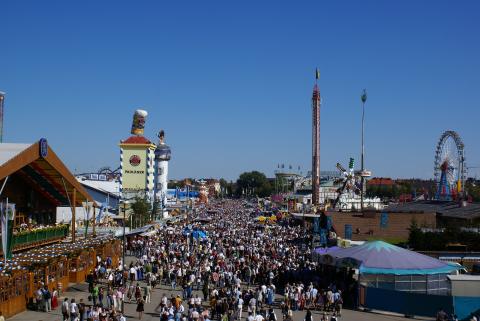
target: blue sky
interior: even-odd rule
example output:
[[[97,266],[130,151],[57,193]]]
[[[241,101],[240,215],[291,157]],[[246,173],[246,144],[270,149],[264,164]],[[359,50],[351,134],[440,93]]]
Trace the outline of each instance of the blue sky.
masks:
[[[300,165],[305,172],[311,164],[311,111],[310,100],[316,66],[321,70],[320,86],[323,103],[321,113],[321,170],[333,170],[337,160],[345,164],[350,156],[359,159],[360,148],[361,90],[366,87],[369,94],[366,109],[366,165],[376,176],[432,178],[435,145],[443,130],[456,130],[465,141],[467,164],[480,167],[480,98],[480,2],[476,1],[100,1],[2,1],[0,24],[0,90],[7,92],[4,137],[5,142],[32,142],[44,136],[72,170],[79,172],[95,170],[106,165],[116,167],[119,163],[118,141],[128,137],[134,110],[140,106],[149,112],[146,127],[147,136],[154,140],[159,129],[165,129],[167,142],[172,146],[171,177],[223,177],[234,179],[243,171],[257,169],[271,176],[278,163]]]

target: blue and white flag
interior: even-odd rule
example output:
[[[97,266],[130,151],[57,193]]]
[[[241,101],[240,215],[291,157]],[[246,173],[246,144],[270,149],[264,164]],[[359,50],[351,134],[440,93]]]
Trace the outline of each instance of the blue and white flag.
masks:
[[[1,238],[2,244],[2,248],[4,255],[5,265],[6,263],[7,254],[8,248],[7,250],[8,244],[8,228],[7,223],[8,225],[7,214],[6,206],[7,205],[2,202],[0,202],[0,214],[1,234],[2,232]]]

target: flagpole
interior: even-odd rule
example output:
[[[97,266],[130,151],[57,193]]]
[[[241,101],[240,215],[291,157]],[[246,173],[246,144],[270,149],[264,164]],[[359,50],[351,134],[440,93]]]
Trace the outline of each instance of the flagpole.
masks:
[[[363,214],[364,204],[365,183],[365,179],[363,175],[365,170],[364,165],[364,125],[365,107],[365,103],[367,99],[367,95],[366,90],[365,88],[361,97],[362,105],[362,127],[361,142],[362,146],[361,155],[361,210]]]
[[[7,196],[6,201],[4,213],[5,217],[5,238],[6,242],[5,246],[3,250],[4,254],[4,258],[5,268],[7,263],[8,247],[8,242],[9,244],[8,235],[8,228],[9,230],[8,223],[9,220],[8,215],[8,198]]]

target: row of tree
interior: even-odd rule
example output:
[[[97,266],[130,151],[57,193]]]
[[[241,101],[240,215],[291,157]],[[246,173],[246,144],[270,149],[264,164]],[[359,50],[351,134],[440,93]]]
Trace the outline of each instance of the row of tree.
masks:
[[[258,171],[243,172],[236,181],[228,181],[222,177],[219,181],[221,189],[220,196],[239,197],[246,196],[251,196],[266,197],[271,195],[274,189],[274,187],[270,179],[267,178],[265,174]],[[190,185],[196,180],[192,178],[187,178],[187,179],[176,181],[170,181],[168,184],[168,188],[184,188],[188,185]]]
[[[414,219],[409,229],[409,236],[408,243],[410,247],[417,251],[442,251],[449,250],[451,246],[458,244],[465,246],[467,251],[480,251],[480,234],[478,233],[467,231],[463,231],[458,228],[453,226],[449,226],[442,232],[424,232]]]

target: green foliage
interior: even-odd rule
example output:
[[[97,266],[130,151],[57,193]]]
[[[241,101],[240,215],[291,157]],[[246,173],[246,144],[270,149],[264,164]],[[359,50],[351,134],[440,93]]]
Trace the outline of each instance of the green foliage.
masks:
[[[468,251],[480,251],[480,234],[472,232],[462,231],[455,227],[449,226],[442,232],[423,232],[413,219],[409,229],[409,238],[408,242],[409,246],[418,251],[441,251],[448,250],[448,244],[459,243],[465,245]]]
[[[149,201],[144,197],[136,196],[130,207],[133,214],[130,216],[131,224],[132,228],[137,228],[146,225],[150,221],[151,217],[151,206]]]
[[[471,181],[467,181],[465,185],[465,189],[467,193],[472,199],[475,202],[480,202],[480,185],[475,183],[473,180]]]
[[[226,180],[222,178],[219,181],[221,187],[225,196],[229,196],[230,195],[235,191],[235,187],[233,182],[229,182]]]
[[[266,197],[271,195],[273,190],[272,185],[264,174],[260,172],[256,171],[251,171],[253,172],[248,172],[242,173],[237,181],[236,186],[237,184],[236,193],[238,196],[242,196],[243,191],[247,191],[251,195],[262,197]]]

